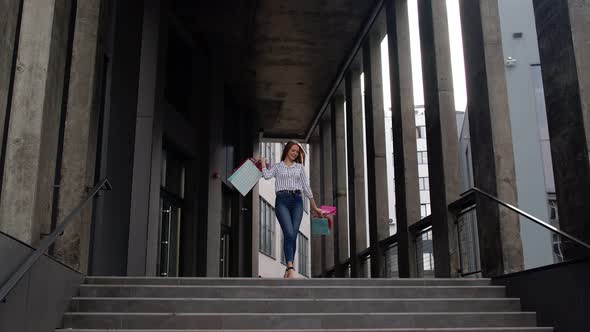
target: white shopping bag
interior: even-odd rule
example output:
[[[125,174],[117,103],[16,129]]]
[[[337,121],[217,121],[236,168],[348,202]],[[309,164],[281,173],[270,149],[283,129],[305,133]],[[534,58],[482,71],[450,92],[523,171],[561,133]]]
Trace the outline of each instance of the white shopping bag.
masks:
[[[250,191],[258,182],[262,176],[262,172],[258,167],[251,159],[247,159],[238,167],[228,179],[229,182],[245,197]]]

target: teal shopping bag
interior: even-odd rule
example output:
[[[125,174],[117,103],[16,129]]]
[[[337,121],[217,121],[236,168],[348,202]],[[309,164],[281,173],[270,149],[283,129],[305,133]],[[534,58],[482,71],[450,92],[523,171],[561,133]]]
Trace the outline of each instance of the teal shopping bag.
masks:
[[[258,182],[261,177],[262,177],[262,173],[259,167],[259,163],[255,163],[252,159],[246,159],[233,173],[227,180],[243,195],[241,196],[246,196],[250,191]]]
[[[329,223],[327,218],[312,218],[311,221],[311,225],[312,235],[324,235],[326,236],[330,234],[330,230]]]

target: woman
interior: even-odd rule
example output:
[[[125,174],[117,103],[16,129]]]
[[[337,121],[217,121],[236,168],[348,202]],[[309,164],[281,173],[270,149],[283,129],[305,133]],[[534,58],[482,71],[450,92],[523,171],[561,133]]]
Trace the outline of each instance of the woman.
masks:
[[[297,237],[303,214],[303,206],[302,193],[310,199],[312,210],[316,215],[322,215],[322,211],[317,206],[314,200],[307,176],[304,170],[305,153],[302,148],[298,143],[290,141],[286,144],[281,156],[281,162],[274,165],[268,170],[265,160],[261,159],[262,172],[265,179],[268,180],[274,177],[276,178],[275,187],[276,194],[275,211],[284,236],[284,250],[287,267],[283,278],[294,278],[295,274],[294,267],[294,257],[296,249]]]

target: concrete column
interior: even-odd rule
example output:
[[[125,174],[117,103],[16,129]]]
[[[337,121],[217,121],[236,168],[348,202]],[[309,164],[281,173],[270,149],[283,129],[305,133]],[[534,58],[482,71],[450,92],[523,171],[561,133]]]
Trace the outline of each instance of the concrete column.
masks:
[[[97,50],[100,7],[101,0],[79,1],[76,11],[76,19],[71,62],[68,100],[64,131],[63,148],[61,163],[61,180],[59,184],[59,192],[57,220],[61,220],[73,210],[75,206],[85,198],[88,187],[94,187],[97,140],[98,114],[99,110],[95,101],[97,97]],[[90,228],[92,220],[92,208],[87,208],[82,213],[80,221],[73,224],[66,229],[64,234],[55,244],[53,255],[73,268],[86,273],[88,268],[90,236]]]
[[[335,96],[332,102],[332,110],[333,114],[332,121],[332,131],[333,159],[336,165],[333,169],[334,197],[335,206],[337,207],[337,215],[335,219],[335,225],[337,240],[336,260],[339,264],[350,258],[349,243],[349,237],[347,195],[347,187],[346,146],[345,119],[344,100],[343,96]],[[337,277],[344,277],[344,269],[338,271]]]
[[[458,139],[456,123],[456,112],[454,103],[452,74],[446,5],[444,1],[419,0],[418,5],[420,28],[420,38],[422,54],[422,64],[424,91],[429,173],[433,228],[433,244],[435,267],[435,276],[440,277],[448,277],[455,276],[459,267],[457,235],[454,220],[448,209],[449,204],[459,198],[460,193]]]
[[[516,190],[515,171],[507,90],[502,48],[498,2],[494,0],[460,0],[460,6],[464,47],[469,119],[475,185],[506,202],[516,204]],[[479,197],[477,201],[477,210],[482,268],[484,275],[496,275],[521,270],[523,266],[523,256],[518,219],[515,214]]]
[[[140,65],[139,60],[141,53],[142,27],[142,15],[137,15],[138,8],[143,8],[143,0],[130,0],[123,2],[118,2],[114,5],[109,1],[103,3],[107,9],[101,30],[101,55],[107,57],[106,66],[103,71],[105,78],[101,82],[101,89],[104,89],[103,112],[103,126],[100,134],[101,144],[99,176],[108,178],[113,185],[113,190],[98,199],[93,226],[92,258],[89,270],[94,275],[127,275],[127,255],[121,253],[127,252],[129,244],[129,226],[131,202],[134,144]]]
[[[416,136],[411,61],[409,23],[409,16],[407,0],[395,1],[391,0],[386,3],[387,26],[389,57],[391,99],[392,105],[392,117],[394,161],[396,216],[398,243],[398,264],[400,277],[415,277],[417,272],[415,242],[407,227],[420,220],[420,202],[418,178]]]
[[[331,112],[328,112],[325,117],[321,122],[321,147],[322,151],[321,178],[322,182],[321,195],[322,201],[317,203],[324,205],[333,205],[334,203],[332,194],[333,192],[333,180],[332,175],[335,170],[332,160],[332,154],[331,133],[332,129],[331,122]],[[334,234],[332,231],[330,235],[323,237],[324,256],[324,261],[323,272],[326,272],[334,267],[335,262],[334,258],[335,256],[334,245],[335,239]]]
[[[223,128],[224,102],[224,87],[222,77],[223,72],[216,58],[214,56],[209,60],[212,61],[210,74],[208,77],[211,83],[210,86],[209,124],[209,177],[208,190],[209,194],[207,212],[208,210],[207,225],[207,264],[206,277],[219,277],[221,223],[222,217],[222,182],[220,178],[213,177],[214,172],[220,172],[224,167],[223,131],[217,128]]]
[[[132,276],[156,275],[156,269],[158,253],[158,234],[160,214],[160,179],[162,140],[162,126],[163,116],[161,82],[164,78],[163,70],[166,38],[167,33],[166,22],[162,22],[160,13],[166,11],[160,0],[146,0],[143,15],[143,22],[137,107],[133,160],[133,171],[130,219],[127,275]]]
[[[259,185],[257,185],[252,189],[251,224],[252,222],[251,231],[251,272],[251,277],[255,278],[259,276],[259,254],[260,220],[260,194]],[[260,156],[262,152],[260,149],[260,144],[259,139],[253,145],[253,156]],[[313,261],[313,253],[311,258]]]
[[[370,36],[370,62],[371,96],[370,100],[372,105],[371,114],[373,121],[373,134],[375,166],[375,189],[377,225],[377,239],[380,241],[390,236],[389,223],[389,203],[387,182],[386,180],[388,176],[387,172],[386,131],[383,86],[381,48],[381,43],[385,35],[385,26],[381,19],[379,19],[380,24],[375,24],[374,29]],[[365,78],[369,77],[365,73]]]
[[[5,161],[0,204],[0,230],[25,242],[34,245],[40,238],[40,233],[49,233],[50,227],[56,162],[65,69],[70,9],[70,1],[49,1],[41,2],[30,0],[24,0],[19,46],[6,145]]]
[[[389,236],[388,190],[387,185],[387,170],[383,100],[381,57],[380,38],[381,34],[374,30],[365,42],[363,49],[363,59],[365,98],[366,135],[367,168],[369,227],[371,254],[371,274],[373,278],[382,277],[384,272],[384,258],[379,242]]]
[[[310,140],[310,186],[314,195],[314,198],[317,204],[323,201],[323,197],[321,195],[321,170],[322,154],[319,134],[317,129],[316,131]],[[323,260],[324,254],[322,250],[322,237],[311,234],[311,253],[310,257],[311,261],[312,278],[322,274]]]
[[[328,176],[330,176],[332,181],[332,187],[330,192],[326,193],[331,199],[334,206],[337,206],[337,192],[338,172],[337,167],[338,157],[336,149],[336,110],[337,112],[335,98],[332,98],[330,105],[331,116],[330,117],[330,146],[332,165],[332,169]],[[340,263],[340,243],[339,216],[337,215],[333,217],[333,225],[332,232],[334,244],[334,263],[335,261],[334,270],[334,277],[340,278],[344,276],[344,271],[343,267]]]
[[[350,104],[352,108],[352,125],[350,128],[353,136],[352,143],[354,151],[354,168],[350,171],[354,171],[354,188],[355,195],[354,199],[355,209],[356,245],[357,252],[354,253],[355,255],[368,248],[367,237],[367,205],[366,201],[367,191],[365,187],[365,137],[364,133],[365,129],[363,122],[363,109],[360,70],[351,70],[352,75],[351,80],[351,100]]]
[[[536,0],[534,3],[540,55],[550,139],[559,215],[559,222],[561,229],[586,242],[590,242],[590,227],[586,217],[588,197],[590,197],[590,165],[589,161],[590,143],[590,1],[586,0],[579,1],[563,0],[552,1]],[[581,253],[576,245],[565,244],[564,248],[567,258],[574,258]]]
[[[2,170],[3,164],[2,148],[4,145],[4,134],[6,117],[10,115],[11,97],[13,78],[15,74],[14,69],[16,54],[18,47],[18,41],[17,36],[19,32],[23,1],[15,1],[9,0],[0,2],[0,11],[4,16],[0,23],[0,36],[4,36],[0,41],[0,53],[4,55],[0,59],[0,171]],[[0,184],[2,180],[0,175]]]
[[[349,70],[347,74],[347,81],[349,85],[346,92],[347,104],[347,131],[348,143],[354,152],[352,158],[349,150],[349,162],[353,159],[354,167],[348,169],[354,177],[354,185],[348,187],[354,189],[354,195],[350,196],[350,204],[354,204],[354,210],[350,207],[351,240],[355,245],[351,247],[351,255],[355,260],[357,255],[368,247],[367,240],[366,194],[365,181],[365,154],[364,147],[365,143],[363,117],[362,94],[360,76],[360,70],[356,67]],[[360,274],[360,262],[357,270]]]
[[[590,159],[590,149],[587,147],[590,146],[590,1],[586,0],[582,1],[578,1],[568,0],[570,23],[570,28],[572,32],[573,46],[576,64],[577,74],[581,100],[583,120],[585,131],[587,151]],[[586,242],[590,242],[590,229],[587,225],[584,233],[579,235],[584,238]]]

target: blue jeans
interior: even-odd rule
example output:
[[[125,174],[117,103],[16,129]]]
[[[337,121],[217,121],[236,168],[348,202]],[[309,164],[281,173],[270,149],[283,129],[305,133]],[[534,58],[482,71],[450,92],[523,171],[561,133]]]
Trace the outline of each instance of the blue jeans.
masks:
[[[284,236],[284,250],[286,262],[294,262],[294,258],[296,250],[297,241],[297,237],[303,214],[303,202],[301,193],[289,192],[277,192],[275,204],[275,212]]]

